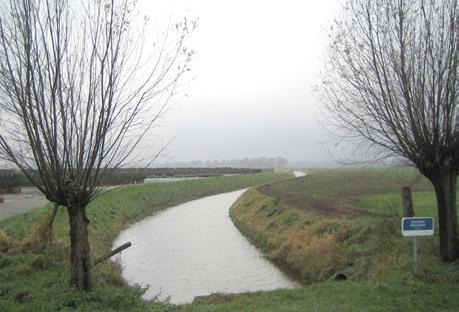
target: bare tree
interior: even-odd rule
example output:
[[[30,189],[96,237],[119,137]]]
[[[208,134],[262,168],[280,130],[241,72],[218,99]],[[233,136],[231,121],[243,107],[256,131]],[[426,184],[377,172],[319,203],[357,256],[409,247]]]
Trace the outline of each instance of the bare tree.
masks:
[[[337,126],[344,135],[389,156],[401,157],[409,160],[433,184],[437,198],[441,255],[444,260],[451,261],[458,258],[456,195],[456,184],[459,162],[458,134],[455,130],[457,42],[455,31],[457,25],[456,0],[350,0],[345,4],[343,17],[335,22],[332,28],[328,68],[322,85],[323,99]]]
[[[100,190],[100,178],[108,171],[121,165],[132,153],[140,141],[169,107],[169,100],[177,88],[179,79],[189,70],[189,64],[193,54],[186,46],[186,41],[195,24],[184,22],[170,26],[162,33],[149,33],[145,31],[145,23],[136,21],[132,0],[90,0],[76,1],[54,0],[11,0],[0,3],[0,116],[1,120],[0,143],[0,155],[20,168],[25,175],[42,191],[51,202],[66,207],[70,222],[71,262],[70,286],[86,290],[91,290],[91,269],[88,227],[87,206]]]

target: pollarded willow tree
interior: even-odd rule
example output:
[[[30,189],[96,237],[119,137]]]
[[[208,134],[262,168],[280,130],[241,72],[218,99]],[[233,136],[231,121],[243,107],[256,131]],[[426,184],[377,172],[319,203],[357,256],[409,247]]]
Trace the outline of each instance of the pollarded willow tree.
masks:
[[[193,53],[187,47],[187,39],[196,24],[184,22],[168,26],[164,32],[146,33],[145,21],[137,22],[133,2],[129,0],[89,0],[77,1],[55,0],[11,0],[2,2],[0,6],[0,156],[16,165],[46,196],[48,200],[66,208],[70,222],[71,264],[70,285],[84,290],[91,290],[91,274],[90,249],[88,239],[88,225],[87,206],[100,190],[100,178],[108,171],[121,165],[133,152],[141,140],[168,108],[168,101],[175,92],[179,80],[188,70]]]
[[[350,0],[345,4],[343,17],[335,22],[332,29],[328,68],[322,87],[324,101],[337,126],[345,135],[390,156],[402,157],[410,161],[433,184],[437,199],[441,255],[444,260],[451,261],[458,258],[457,218],[456,205],[456,183],[459,166],[459,144],[455,124],[457,96],[456,91],[457,43],[456,33],[457,21],[456,13],[457,5],[456,0]]]

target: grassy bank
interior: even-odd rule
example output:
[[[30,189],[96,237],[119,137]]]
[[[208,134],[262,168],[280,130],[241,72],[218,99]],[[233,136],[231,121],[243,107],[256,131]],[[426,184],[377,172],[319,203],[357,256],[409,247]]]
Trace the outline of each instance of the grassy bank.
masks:
[[[400,229],[401,207],[399,191],[401,186],[412,185],[415,211],[418,216],[436,216],[435,199],[430,184],[413,170],[406,169],[380,169],[327,170],[301,178],[269,184],[250,190],[231,208],[230,215],[238,228],[273,260],[286,265],[299,274],[306,285],[314,284],[299,290],[247,295],[226,296],[188,307],[191,311],[210,310],[215,306],[214,300],[227,302],[218,306],[219,311],[229,311],[241,305],[245,311],[283,311],[281,307],[289,305],[289,311],[314,310],[367,310],[384,311],[391,310],[428,311],[454,311],[458,309],[459,295],[459,263],[443,264],[438,258],[438,229],[436,236],[421,238],[421,275],[414,277],[411,272],[412,240],[401,236]],[[346,273],[350,280],[343,282],[331,282],[331,277],[338,272]]]
[[[356,282],[352,281],[338,282],[325,282],[313,284],[300,289],[232,295],[216,295],[204,301],[181,307],[177,310],[184,312],[209,312],[213,311],[226,312],[244,311],[253,312],[286,312],[323,311],[327,312],[334,311],[338,312],[375,311],[385,312],[390,311],[407,311],[411,312],[424,311],[428,312],[437,311],[458,311],[458,299],[459,285],[455,283],[445,283],[433,284],[418,280],[407,274],[398,274],[386,277],[382,277],[375,282]]]
[[[141,300],[142,288],[127,287],[121,276],[117,266],[107,262],[94,267],[94,291],[88,294],[68,288],[68,224],[66,210],[60,209],[55,224],[55,241],[52,245],[43,244],[46,224],[50,210],[48,206],[4,220],[0,222],[0,311],[54,311],[71,310],[94,311],[126,311],[167,310],[173,308],[166,305]],[[88,207],[90,241],[93,258],[100,256],[110,249],[112,241],[121,230],[129,224],[157,211],[182,202],[205,196],[234,190],[258,184],[290,177],[289,173],[275,174],[271,172],[264,172],[260,174],[210,178],[198,180],[169,183],[159,183],[127,186],[103,194]]]

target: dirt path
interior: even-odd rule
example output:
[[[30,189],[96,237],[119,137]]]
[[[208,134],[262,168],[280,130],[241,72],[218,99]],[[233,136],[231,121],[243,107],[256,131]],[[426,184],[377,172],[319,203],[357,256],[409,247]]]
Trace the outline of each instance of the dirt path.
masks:
[[[33,187],[23,187],[21,193],[17,194],[3,194],[2,197],[5,198],[5,202],[0,204],[0,220],[7,218],[13,215],[23,213],[32,209],[38,208],[44,206],[48,201],[45,197],[37,188]]]

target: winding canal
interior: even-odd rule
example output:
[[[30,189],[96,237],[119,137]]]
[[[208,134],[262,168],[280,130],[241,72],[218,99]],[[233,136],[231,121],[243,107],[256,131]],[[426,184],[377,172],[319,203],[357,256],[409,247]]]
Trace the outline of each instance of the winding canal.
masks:
[[[145,299],[157,298],[161,300],[169,299],[172,304],[190,303],[195,296],[203,296],[215,293],[235,293],[286,288],[295,288],[300,286],[272,263],[264,258],[260,251],[242,236],[229,217],[229,208],[246,190],[241,190],[233,192],[216,195],[188,202],[158,213],[131,226],[120,234],[113,246],[117,246],[127,241],[131,241],[133,246],[119,254],[118,258],[123,268],[122,276],[132,285],[150,286],[144,295]]]

